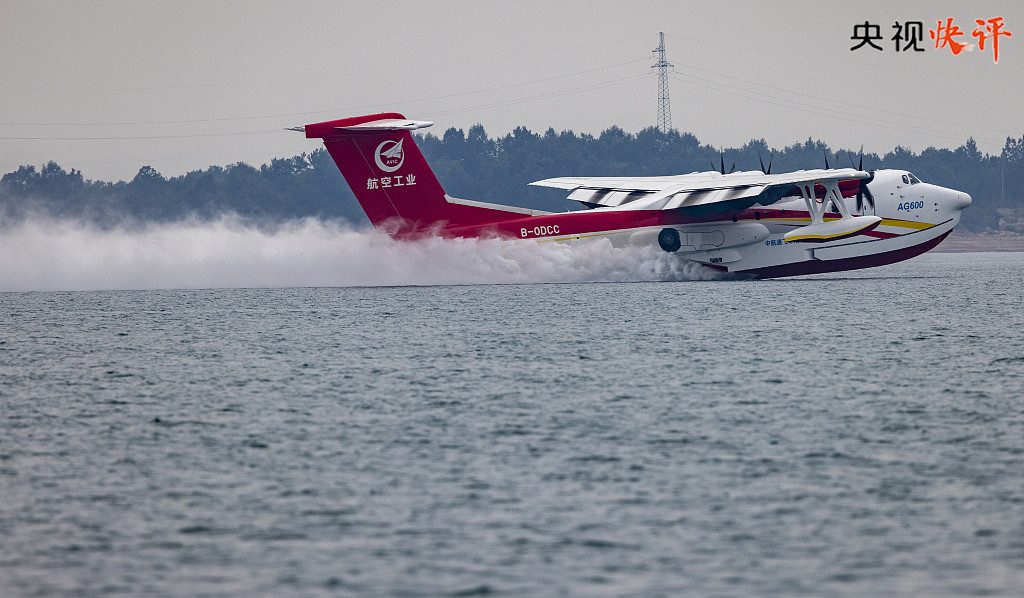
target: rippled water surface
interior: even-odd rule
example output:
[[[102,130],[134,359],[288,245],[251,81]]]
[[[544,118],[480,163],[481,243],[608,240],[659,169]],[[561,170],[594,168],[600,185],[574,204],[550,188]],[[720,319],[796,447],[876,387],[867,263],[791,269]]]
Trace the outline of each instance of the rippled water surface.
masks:
[[[1022,595],[1024,584],[1024,254],[929,254],[903,264],[855,273],[763,281],[43,293],[0,293],[0,593],[4,596],[739,596]]]

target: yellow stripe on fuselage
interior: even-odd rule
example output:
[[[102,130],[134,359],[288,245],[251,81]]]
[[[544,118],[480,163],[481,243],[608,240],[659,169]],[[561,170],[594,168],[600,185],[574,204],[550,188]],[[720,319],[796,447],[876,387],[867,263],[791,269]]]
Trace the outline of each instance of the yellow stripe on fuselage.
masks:
[[[929,228],[936,225],[931,223],[923,222],[916,222],[904,220],[883,218],[879,225],[882,226],[890,226],[908,228],[921,230]]]
[[[830,235],[810,235],[792,236],[784,240],[788,243],[798,242],[806,240],[822,240],[824,241],[836,238],[851,236],[851,232],[844,232]],[[853,232],[859,232],[858,230]]]
[[[909,220],[883,218],[878,226],[887,226],[922,230],[936,225],[932,223],[908,221]],[[761,221],[767,221],[779,223],[794,222],[811,222],[811,217],[798,217],[786,218],[762,218]],[[825,217],[822,221],[829,222],[841,219],[834,217]]]

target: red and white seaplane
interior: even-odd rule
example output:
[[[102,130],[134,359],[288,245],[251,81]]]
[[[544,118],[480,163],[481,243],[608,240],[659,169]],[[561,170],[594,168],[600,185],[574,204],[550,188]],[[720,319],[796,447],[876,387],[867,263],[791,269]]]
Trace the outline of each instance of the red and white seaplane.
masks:
[[[714,269],[763,277],[801,275],[879,266],[912,258],[938,245],[958,223],[961,211],[972,203],[969,194],[921,182],[912,173],[896,170],[864,171],[860,168],[806,170],[777,174],[759,171],[725,173],[713,171],[671,176],[645,177],[570,177],[545,179],[531,184],[570,190],[568,197],[591,209],[557,214],[447,196],[409,133],[433,123],[407,119],[398,113],[383,113],[312,124],[294,129],[323,142],[376,230],[404,238],[435,234],[447,238],[493,236],[540,242],[577,242],[587,239],[607,239],[615,246],[654,246]]]

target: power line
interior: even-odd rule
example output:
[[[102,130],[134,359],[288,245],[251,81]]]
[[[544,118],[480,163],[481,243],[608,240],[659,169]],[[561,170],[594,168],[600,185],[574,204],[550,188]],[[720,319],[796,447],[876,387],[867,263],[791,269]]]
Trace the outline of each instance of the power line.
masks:
[[[353,106],[323,110],[263,115],[180,120],[88,123],[28,123],[0,122],[0,125],[11,126],[128,126],[170,124],[189,124],[277,118],[288,118],[318,114],[341,113],[345,111],[370,109],[378,106],[374,105]],[[509,84],[483,89],[453,93],[417,99],[396,101],[395,104],[405,104],[439,100],[484,93],[537,84],[610,69],[645,61],[648,59],[640,58],[610,65],[588,69],[530,81]]]
[[[681,79],[689,84],[726,94],[768,104],[818,115],[856,123],[894,130],[919,134],[955,141],[963,141],[963,137],[959,137],[903,123],[893,123],[881,120],[873,120],[869,117],[816,106],[782,98],[771,98],[778,101],[772,101],[762,96],[756,96],[746,93],[729,91],[697,82],[701,80],[679,73],[672,74],[691,78],[691,80]],[[977,137],[976,139],[988,143],[997,144],[1002,142],[986,138]],[[724,84],[709,82],[715,85],[720,85],[724,87],[735,87]]]
[[[877,108],[865,106],[830,98],[795,92],[791,90],[736,77],[690,65],[682,64],[678,66],[746,84],[754,85],[796,96],[818,100],[865,110],[948,125],[959,126],[971,129],[981,129],[1007,135],[1007,130],[963,123],[959,123]],[[701,79],[696,76],[674,71],[675,74],[691,77],[713,84],[727,86],[727,84],[717,82],[707,79]]]
[[[552,93],[540,94],[497,102],[437,112],[426,113],[424,117],[442,116],[467,112],[483,109],[517,104],[553,98],[625,84],[647,79],[650,74],[642,74],[588,85]],[[217,155],[193,156],[184,156],[165,158],[151,158],[128,160],[96,161],[92,162],[75,162],[76,166],[91,166],[107,164],[142,163],[157,164],[167,162],[177,162],[196,159],[210,159],[214,158],[233,159],[244,156],[265,156],[264,152],[259,153],[239,154],[234,153]],[[182,138],[193,137],[192,135],[174,136],[130,137],[125,138],[115,137],[89,138],[28,138],[31,139],[54,140],[102,139],[106,140],[119,139],[139,139]],[[210,134],[206,136],[228,136],[267,133],[285,133],[283,129],[272,129],[264,131],[254,131],[238,133]]]
[[[427,117],[462,113],[486,108],[499,107],[558,97],[585,91],[592,91],[598,89],[630,83],[648,78],[648,74],[642,74],[585,86],[563,91],[543,94],[485,104],[469,107],[426,113]]]
[[[432,112],[425,116],[454,114],[487,108],[498,107],[565,96],[633,82],[645,79],[650,76],[645,73],[586,85],[559,91],[533,95],[513,99],[437,112]],[[279,133],[283,130],[275,128],[251,131],[171,135],[106,136],[80,136],[76,137],[60,136],[0,136],[0,140],[60,140],[64,141],[87,140],[130,140],[217,137],[225,137],[274,133]],[[337,110],[338,112],[355,110],[365,108],[377,108],[376,104],[371,106],[351,107]],[[470,95],[466,94],[450,94],[441,98],[451,97],[461,95]],[[405,103],[423,102],[428,100],[413,100]]]
[[[916,66],[902,66],[842,58],[835,58],[819,55],[812,55],[779,50],[774,47],[758,47],[724,42],[721,38],[710,40],[669,34],[670,38],[696,43],[700,46],[716,46],[729,47],[752,51],[760,60],[766,54],[774,54],[817,61],[833,62],[848,65],[856,65],[876,69],[884,69],[902,71],[915,74],[929,73],[941,76],[948,76],[947,72],[934,69],[923,68]],[[985,72],[972,72],[957,73],[957,77],[968,77],[1001,81],[1024,81],[1022,78],[1002,75],[995,75]]]
[[[120,92],[129,91],[148,91],[182,89],[193,89],[259,85],[338,79],[361,76],[394,74],[413,71],[417,71],[507,60],[517,60],[525,57],[556,53],[561,53],[636,40],[647,36],[641,35],[552,50],[543,50],[489,58],[483,58],[431,65],[423,65],[384,70],[376,70],[330,75],[262,80],[199,84],[126,87],[68,89],[0,90],[0,94],[74,93]]]
[[[33,136],[0,136],[0,140],[48,140],[59,141],[94,140],[136,140],[159,139],[174,139],[216,137],[224,137],[261,134],[270,133],[276,133],[281,131],[281,129],[265,129],[265,130],[222,133],[212,133],[169,135],[116,136],[61,137]]]

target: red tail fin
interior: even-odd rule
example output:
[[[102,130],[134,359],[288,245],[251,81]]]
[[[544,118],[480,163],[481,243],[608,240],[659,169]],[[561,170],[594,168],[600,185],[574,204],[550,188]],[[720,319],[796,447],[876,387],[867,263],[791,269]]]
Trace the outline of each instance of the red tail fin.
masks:
[[[448,197],[413,140],[410,131],[428,126],[433,123],[408,120],[398,113],[384,113],[306,125],[305,130],[306,138],[322,138],[327,149],[375,228],[392,233],[411,233],[437,226],[460,227],[480,225],[524,217],[538,212],[523,209],[455,199]]]

